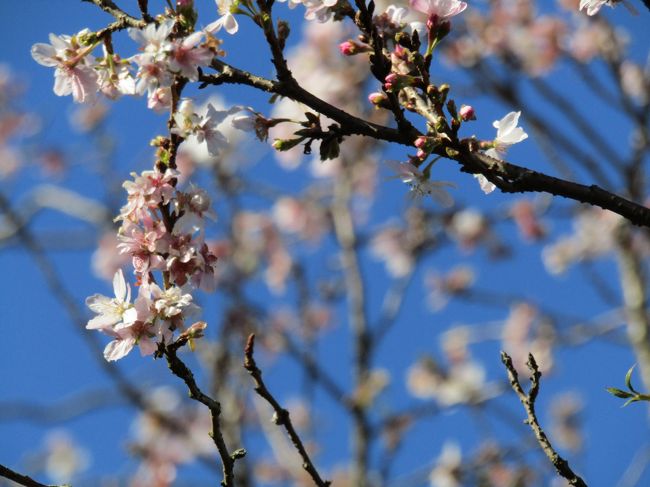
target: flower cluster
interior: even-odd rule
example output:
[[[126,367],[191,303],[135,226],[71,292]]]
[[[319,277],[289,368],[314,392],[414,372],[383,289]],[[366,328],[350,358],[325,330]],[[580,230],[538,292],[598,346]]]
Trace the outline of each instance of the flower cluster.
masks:
[[[60,96],[72,95],[75,102],[83,103],[93,101],[98,92],[113,100],[122,95],[142,95],[146,93],[148,98],[148,107],[157,111],[164,111],[171,107],[171,88],[175,75],[194,81],[198,79],[198,67],[209,65],[218,52],[215,40],[209,32],[196,31],[184,37],[174,36],[175,20],[167,18],[158,24],[152,23],[141,29],[129,28],[129,36],[140,45],[138,54],[124,59],[103,47],[103,56],[93,58],[92,54],[100,42],[96,34],[86,29],[73,36],[50,34],[50,44],[38,43],[32,47],[32,57],[41,65],[55,68],[54,93]]]
[[[137,343],[143,356],[155,352],[159,344],[169,343],[175,330],[184,329],[184,319],[198,310],[189,288],[199,288],[210,292],[216,288],[216,256],[210,252],[204,240],[204,219],[216,217],[210,208],[210,200],[205,190],[192,186],[185,192],[175,189],[177,171],[171,169],[161,172],[156,169],[133,175],[134,180],[123,183],[128,195],[126,203],[117,219],[123,221],[118,235],[120,253],[130,255],[139,287],[138,297],[131,304],[131,291],[120,269],[113,278],[114,298],[98,295],[87,298],[87,306],[98,315],[88,322],[87,328],[100,330],[115,339],[106,347],[104,354],[107,360],[116,360],[128,354]],[[154,271],[162,272],[165,285],[161,288],[154,280]],[[189,331],[198,336],[206,325],[197,323]]]

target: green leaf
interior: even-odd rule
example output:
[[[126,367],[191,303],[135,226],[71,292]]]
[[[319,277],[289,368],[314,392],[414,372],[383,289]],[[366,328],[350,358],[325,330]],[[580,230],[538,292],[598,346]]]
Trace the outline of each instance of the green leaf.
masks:
[[[635,397],[635,395],[617,388],[610,387],[606,389],[607,392],[619,398],[621,398],[625,399]]]
[[[625,407],[634,402],[640,401],[638,396],[634,396],[626,401],[622,406],[623,407]]]
[[[634,364],[628,371],[626,374],[625,379],[625,383],[628,389],[636,394],[639,394],[633,387],[631,383],[631,377],[636,364]]]

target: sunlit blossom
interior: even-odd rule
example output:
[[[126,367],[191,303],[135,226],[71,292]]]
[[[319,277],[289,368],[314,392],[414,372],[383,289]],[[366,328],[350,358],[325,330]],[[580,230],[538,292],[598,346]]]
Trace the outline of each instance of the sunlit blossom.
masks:
[[[220,17],[216,21],[209,24],[205,29],[206,32],[213,33],[220,31],[222,28],[229,34],[235,34],[238,30],[238,23],[232,11],[237,8],[238,2],[237,0],[215,0]]]
[[[134,308],[130,302],[131,296],[130,286],[126,282],[121,268],[115,274],[113,280],[113,286],[115,297],[111,298],[103,295],[96,294],[87,298],[86,305],[98,315],[91,319],[86,326],[87,329],[101,329],[110,327],[118,324],[124,321],[127,323],[132,322],[136,317]]]
[[[92,49],[92,46],[88,47],[79,45],[77,38],[65,35],[59,36],[50,33],[50,44],[38,43],[32,47],[31,54],[34,60],[43,66],[56,68],[54,74],[55,78],[54,93],[59,96],[72,95],[75,102],[82,103],[93,100],[98,89],[98,77],[93,68],[94,63],[88,55]],[[82,31],[77,35],[83,35],[86,31]]]

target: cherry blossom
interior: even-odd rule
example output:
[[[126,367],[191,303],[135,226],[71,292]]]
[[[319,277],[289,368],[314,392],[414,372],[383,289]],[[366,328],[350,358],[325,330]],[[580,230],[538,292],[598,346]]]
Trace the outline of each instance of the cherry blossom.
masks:
[[[173,72],[178,73],[190,80],[194,81],[198,79],[198,67],[209,65],[214,56],[214,52],[210,48],[199,45],[205,35],[201,32],[196,32],[183,39],[176,40],[173,44],[168,63],[169,69]]]
[[[113,280],[113,286],[115,297],[113,298],[98,294],[91,296],[86,299],[86,305],[98,315],[91,319],[86,326],[87,329],[105,329],[123,323],[132,323],[136,318],[134,306],[130,303],[131,295],[130,287],[126,282],[121,268],[115,274]]]
[[[429,17],[436,16],[439,18],[444,19],[455,16],[464,11],[467,7],[466,2],[455,0],[409,0],[409,5],[415,10],[424,13]]]
[[[497,128],[497,135],[493,142],[496,153],[496,156],[489,151],[485,152],[493,157],[497,157],[504,154],[510,146],[523,141],[528,138],[528,134],[520,127],[517,126],[521,114],[520,110],[519,112],[510,112],[500,120],[493,122],[493,127]]]
[[[217,127],[229,116],[242,110],[241,106],[235,106],[227,110],[217,110],[212,103],[208,103],[205,115],[199,116],[195,111],[192,99],[184,99],[179,105],[178,109],[174,114],[175,127],[171,131],[184,138],[189,139],[194,137],[199,144],[205,143],[209,154],[212,156],[218,156],[222,149],[227,148],[228,144],[228,140]]]
[[[607,5],[611,6],[611,2],[608,0],[580,0],[579,10],[587,10],[587,15],[592,16],[596,14],[600,9],[603,5]]]
[[[143,218],[146,218],[149,210],[155,209],[160,204],[167,204],[171,199],[174,194],[175,190],[172,183],[178,175],[177,171],[171,169],[167,169],[164,174],[156,170],[143,171],[139,177],[136,173],[132,173],[133,181],[127,181],[123,183],[123,187],[127,190],[128,196],[128,201],[121,211],[118,219],[130,219],[135,222]]]
[[[175,214],[180,215],[173,228],[173,234],[192,234],[196,232],[203,232],[205,217],[215,220],[217,216],[211,208],[211,201],[206,191],[193,185],[187,193],[178,192],[174,205]]]
[[[388,161],[387,163],[400,179],[410,187],[411,196],[416,199],[425,196],[431,196],[435,201],[443,206],[448,207],[453,206],[453,199],[449,193],[443,188],[448,187],[455,187],[453,183],[442,181],[432,181],[416,167],[411,162],[406,162]]]
[[[175,23],[173,19],[165,19],[157,25],[153,23],[148,24],[144,29],[136,29],[132,28],[128,29],[129,36],[135,41],[139,43],[142,47],[142,51],[156,60],[160,60],[166,57],[168,52],[172,50],[171,42],[167,40],[172,31]]]
[[[215,0],[220,17],[216,21],[209,24],[205,29],[205,31],[211,34],[217,32],[223,28],[227,33],[232,35],[238,32],[239,25],[232,12],[237,10],[238,0]]]
[[[72,95],[75,102],[82,103],[93,100],[98,89],[98,78],[93,68],[95,63],[87,55],[94,49],[94,45],[88,46],[79,45],[78,37],[90,33],[86,29],[75,36],[71,36],[50,34],[50,44],[38,43],[32,47],[31,54],[34,60],[43,66],[56,68],[55,75],[54,93],[58,96]]]
[[[497,129],[497,137],[492,141],[493,147],[489,149],[484,153],[493,158],[501,160],[510,146],[520,142],[528,138],[528,134],[520,127],[517,126],[521,114],[520,110],[519,112],[510,112],[501,119],[493,122],[493,126]],[[474,176],[478,181],[480,186],[484,193],[488,194],[494,191],[497,187],[482,174],[475,174]]]
[[[195,311],[199,308],[191,302],[193,298],[191,294],[178,286],[172,286],[166,289],[162,289],[154,283],[148,285],[148,290],[151,294],[151,298],[153,301],[153,305],[158,315],[164,319],[172,319],[177,317],[187,310]]]
[[[167,233],[162,222],[156,222],[149,218],[143,219],[144,229],[129,220],[125,220],[118,236],[120,242],[117,246],[121,254],[128,254],[132,256],[132,262],[136,273],[143,275],[154,269],[165,269],[165,260],[161,254],[167,251],[169,244],[167,237]]]

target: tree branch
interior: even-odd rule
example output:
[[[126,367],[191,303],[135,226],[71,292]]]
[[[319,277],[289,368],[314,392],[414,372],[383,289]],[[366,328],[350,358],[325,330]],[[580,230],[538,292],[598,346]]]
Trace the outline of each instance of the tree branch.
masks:
[[[253,356],[254,352],[254,334],[250,334],[248,338],[244,352],[244,368],[249,372],[255,383],[255,392],[272,406],[274,413],[273,419],[275,424],[283,426],[296,449],[300,455],[303,461],[302,466],[309,474],[317,486],[322,487],[328,487],[332,483],[322,479],[311,460],[302,442],[291,421],[289,411],[283,408],[267,388],[262,378],[262,372],[257,366]]]
[[[25,475],[20,474],[8,468],[3,465],[0,465],[0,477],[6,478],[26,487],[56,487],[40,483]]]
[[[609,210],[626,218],[635,225],[650,227],[650,209],[606,190],[596,185],[585,185],[558,178],[517,165],[492,158],[478,151],[469,151],[467,147],[458,147],[460,154],[454,158],[462,167],[461,171],[482,174],[505,193],[544,192],[563,197]],[[238,69],[216,59],[211,66],[221,72],[216,75],[201,75],[200,80],[203,86],[225,84],[244,84],[267,92],[281,95],[306,105],[341,124],[341,135],[362,135],[411,147],[420,134],[415,128],[409,133],[370,122],[354,116],[326,102],[298,86],[289,86],[266,79]],[[443,157],[450,157],[442,152]]]
[[[184,381],[188,388],[191,398],[207,406],[210,411],[212,420],[212,430],[210,434],[216,446],[222,461],[223,469],[223,479],[221,483],[222,487],[234,487],[234,469],[235,461],[245,455],[245,450],[241,449],[230,454],[225,443],[221,429],[220,423],[221,407],[220,403],[203,393],[195,381],[193,373],[182,360],[178,358],[177,353],[178,349],[185,345],[189,338],[186,336],[182,336],[170,345],[161,347],[161,351],[167,360],[168,365],[173,374],[180,378]]]
[[[463,165],[462,172],[481,173],[505,193],[544,192],[600,207],[618,214],[626,218],[634,225],[650,227],[650,209],[634,202],[626,199],[595,185],[588,186],[547,175],[536,171],[490,157],[480,152],[470,152],[466,150],[457,157],[457,161]]]
[[[530,378],[531,382],[531,387],[527,395],[524,391],[519,381],[517,372],[513,364],[510,356],[504,352],[501,352],[501,359],[507,370],[509,380],[512,388],[515,392],[523,405],[527,415],[526,423],[531,427],[541,448],[556,470],[559,475],[568,481],[571,486],[582,487],[587,487],[587,484],[571,468],[567,461],[558,454],[554,449],[545,433],[539,424],[536,416],[535,407],[535,403],[540,387],[540,379],[542,375],[532,354],[529,354],[529,358],[527,364],[532,374]]]
[[[145,27],[147,23],[128,14],[121,9],[111,0],[81,0],[94,4],[100,8],[100,9],[114,17],[119,22],[121,22],[130,27],[139,28]]]

